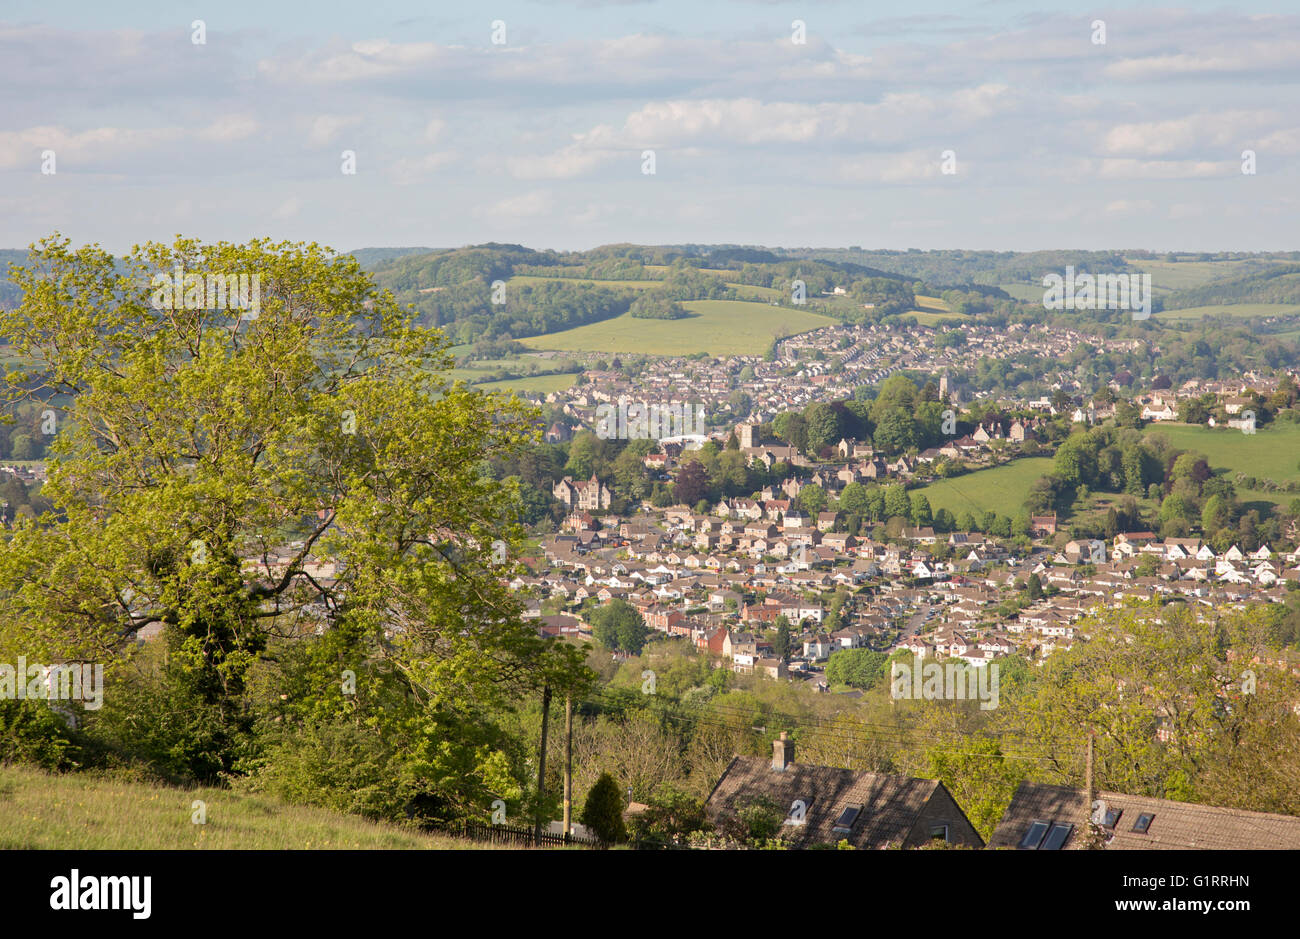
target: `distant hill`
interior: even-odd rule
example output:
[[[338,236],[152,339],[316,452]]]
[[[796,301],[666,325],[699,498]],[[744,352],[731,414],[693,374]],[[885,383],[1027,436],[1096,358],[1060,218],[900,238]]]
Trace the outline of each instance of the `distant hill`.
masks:
[[[921,281],[934,288],[1015,283],[1040,283],[1044,273],[1063,272],[1067,266],[1094,273],[1120,273],[1132,270],[1122,253],[1109,251],[1051,250],[1028,252],[961,250],[866,250],[851,248],[792,249],[789,255],[872,268]]]
[[[1169,310],[1199,307],[1215,304],[1233,305],[1262,303],[1279,304],[1300,303],[1300,264],[1277,264],[1265,270],[1232,279],[1218,280],[1199,286],[1174,291],[1164,298],[1164,309]]]
[[[364,269],[369,270],[382,263],[414,254],[427,254],[436,250],[428,247],[368,247],[346,252],[358,260]]]
[[[21,302],[21,291],[11,283],[8,277],[10,264],[23,263],[29,257],[26,249],[0,249],[0,306],[7,307],[12,307]]]

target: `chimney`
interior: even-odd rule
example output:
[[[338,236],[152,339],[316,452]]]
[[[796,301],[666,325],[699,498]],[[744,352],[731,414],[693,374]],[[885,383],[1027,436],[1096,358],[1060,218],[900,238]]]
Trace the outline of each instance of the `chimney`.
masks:
[[[794,762],[794,743],[787,738],[787,733],[782,731],[778,740],[773,741],[773,750],[772,769],[777,772],[782,772]]]

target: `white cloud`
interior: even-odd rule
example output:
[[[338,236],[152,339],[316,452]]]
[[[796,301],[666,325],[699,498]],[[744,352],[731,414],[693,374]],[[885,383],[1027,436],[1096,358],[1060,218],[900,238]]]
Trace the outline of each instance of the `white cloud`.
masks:
[[[1140,156],[1156,156],[1214,149],[1239,152],[1243,144],[1253,139],[1265,128],[1276,125],[1284,119],[1281,113],[1261,110],[1203,113],[1159,121],[1123,124],[1113,128],[1106,134],[1103,150],[1111,154],[1128,154]]]
[[[312,146],[326,146],[335,141],[343,130],[358,124],[361,120],[359,116],[328,114],[321,114],[314,118],[311,123],[308,135],[308,143]]]
[[[428,153],[424,156],[398,159],[392,166],[389,172],[389,177],[396,185],[408,185],[422,182],[438,170],[456,161],[458,156],[454,151]]]
[[[555,200],[553,194],[546,190],[538,190],[528,193],[503,199],[477,210],[476,214],[502,224],[509,224],[550,214],[554,211]]]
[[[1240,171],[1236,161],[1160,160],[1143,160],[1107,158],[1094,162],[1096,176],[1106,179],[1179,179],[1217,177]]]
[[[259,124],[255,119],[246,115],[229,115],[218,119],[198,132],[198,136],[206,140],[224,142],[242,140],[248,138],[258,130]]]
[[[272,217],[278,220],[282,220],[296,217],[300,212],[302,205],[301,201],[295,197],[292,197],[280,203],[272,213]]]

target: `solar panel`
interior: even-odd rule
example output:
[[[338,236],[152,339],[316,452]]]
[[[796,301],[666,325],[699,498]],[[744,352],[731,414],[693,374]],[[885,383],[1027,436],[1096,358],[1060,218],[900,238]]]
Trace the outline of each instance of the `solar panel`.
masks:
[[[1132,829],[1132,832],[1146,834],[1154,817],[1154,813],[1140,813]]]
[[[1048,822],[1044,821],[1034,821],[1017,847],[1020,849],[1028,849],[1037,850],[1050,826]]]
[[[1057,823],[1052,826],[1041,846],[1040,850],[1059,850],[1064,844],[1074,829],[1074,825],[1067,823]]]

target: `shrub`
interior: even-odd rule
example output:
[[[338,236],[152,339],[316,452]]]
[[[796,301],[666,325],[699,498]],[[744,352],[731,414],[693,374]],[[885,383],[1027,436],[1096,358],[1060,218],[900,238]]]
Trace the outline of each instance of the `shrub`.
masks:
[[[627,840],[627,832],[623,817],[624,802],[617,783],[609,773],[603,773],[589,792],[579,821],[594,833],[600,841],[609,844],[620,843]]]

